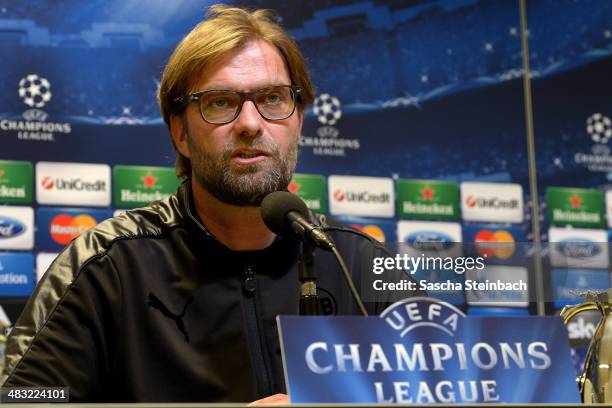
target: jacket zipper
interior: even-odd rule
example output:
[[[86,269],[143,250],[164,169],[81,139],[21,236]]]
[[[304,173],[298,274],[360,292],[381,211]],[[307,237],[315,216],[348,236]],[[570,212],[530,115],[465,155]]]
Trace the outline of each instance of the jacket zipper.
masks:
[[[245,303],[246,315],[247,335],[252,352],[252,359],[255,371],[258,392],[260,392],[260,397],[272,395],[271,376],[265,356],[265,342],[263,338],[259,315],[257,309],[257,283],[254,271],[252,265],[246,265],[243,286],[245,293]]]

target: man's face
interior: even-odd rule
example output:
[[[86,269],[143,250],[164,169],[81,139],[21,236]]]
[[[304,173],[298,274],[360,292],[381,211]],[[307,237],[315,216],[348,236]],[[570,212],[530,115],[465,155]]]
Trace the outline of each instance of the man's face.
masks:
[[[217,125],[207,123],[201,118],[198,103],[193,103],[187,108],[184,119],[172,122],[181,125],[182,132],[173,131],[173,137],[180,152],[191,160],[192,179],[218,199],[229,204],[241,206],[259,206],[264,197],[271,192],[286,189],[296,167],[298,140],[302,123],[302,113],[297,110],[287,119],[275,121],[266,120],[260,115],[252,101],[246,100],[237,118],[230,123]],[[244,92],[251,92],[272,85],[291,85],[291,79],[283,57],[275,48],[262,41],[252,41],[242,48],[223,56],[205,69],[195,90],[236,90]]]

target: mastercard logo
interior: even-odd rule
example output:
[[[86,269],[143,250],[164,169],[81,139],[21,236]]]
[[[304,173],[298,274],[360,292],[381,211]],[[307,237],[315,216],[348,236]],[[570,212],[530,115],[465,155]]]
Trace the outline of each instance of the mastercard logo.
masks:
[[[351,224],[351,227],[366,234],[382,243],[386,242],[385,241],[385,237],[384,233],[381,228],[375,225],[370,225],[362,226],[355,224]]]
[[[513,256],[516,248],[515,242],[513,236],[508,232],[504,230],[499,230],[494,232],[490,230],[481,230],[476,235],[474,239],[476,252],[483,256],[492,257],[496,257],[503,260],[507,259]]]
[[[67,214],[60,214],[52,219],[49,226],[49,231],[52,238],[57,244],[65,245],[69,243],[83,232],[97,225],[97,221],[89,215],[84,214],[75,216]]]

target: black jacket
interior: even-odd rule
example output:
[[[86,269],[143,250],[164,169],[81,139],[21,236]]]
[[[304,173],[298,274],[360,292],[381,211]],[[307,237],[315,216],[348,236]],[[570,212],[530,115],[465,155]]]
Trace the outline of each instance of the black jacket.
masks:
[[[59,255],[41,281],[13,329],[7,343],[5,372],[0,381],[4,387],[25,386],[69,386],[71,401],[194,401],[205,402],[228,401],[250,401],[285,390],[284,379],[275,316],[298,314],[297,259],[301,244],[293,239],[279,238],[266,250],[236,253],[219,243],[199,220],[193,208],[189,182],[179,188],[177,195],[104,222],[80,236]],[[359,314],[332,254],[317,251],[317,267],[324,312],[336,314]],[[358,288],[361,275],[371,272],[373,256],[386,256],[384,248],[372,240],[353,232],[337,230],[331,233],[352,272]],[[381,312],[370,305],[370,313]]]

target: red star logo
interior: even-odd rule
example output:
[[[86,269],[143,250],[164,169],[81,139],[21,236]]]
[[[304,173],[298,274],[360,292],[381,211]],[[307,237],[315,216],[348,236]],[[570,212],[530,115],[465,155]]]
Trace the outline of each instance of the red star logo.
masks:
[[[572,208],[578,208],[581,206],[583,201],[582,200],[579,196],[575,195],[570,198],[570,203]]]
[[[298,193],[300,186],[301,185],[292,180],[289,184],[288,187],[289,192],[296,194]]]
[[[429,186],[425,186],[422,190],[421,192],[423,200],[432,200],[434,196],[434,190],[432,190]]]
[[[143,182],[143,188],[146,189],[155,189],[156,187],[155,183],[160,179],[153,176],[151,171],[149,170],[146,175],[146,176],[140,178]]]

